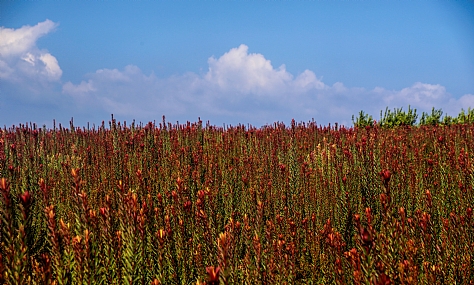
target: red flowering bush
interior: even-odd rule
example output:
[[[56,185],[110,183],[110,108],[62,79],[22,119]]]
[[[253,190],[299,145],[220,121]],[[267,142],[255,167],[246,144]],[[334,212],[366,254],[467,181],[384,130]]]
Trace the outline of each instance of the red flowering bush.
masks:
[[[474,278],[472,247],[474,243],[473,194],[473,166],[474,126],[470,124],[431,125],[384,128],[362,114],[367,126],[348,128],[337,126],[319,126],[314,122],[286,125],[278,123],[260,128],[240,126],[221,128],[201,123],[129,125],[113,121],[93,129],[60,126],[49,129],[23,125],[2,130],[0,134],[0,284],[333,284],[470,284]]]

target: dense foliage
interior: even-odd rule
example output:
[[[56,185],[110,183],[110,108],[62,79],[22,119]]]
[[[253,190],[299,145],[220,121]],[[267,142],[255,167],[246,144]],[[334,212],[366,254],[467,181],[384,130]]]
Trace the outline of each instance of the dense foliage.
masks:
[[[314,122],[286,125],[280,123],[260,128],[242,126],[219,128],[201,122],[176,125],[166,123],[128,126],[112,120],[109,125],[91,129],[73,127],[48,129],[25,125],[0,130],[0,284],[343,284],[470,284],[474,278],[473,160],[474,124],[455,124],[432,126],[383,128],[378,125],[351,128],[321,127]]]
[[[354,126],[361,127],[377,125],[384,128],[393,128],[399,126],[413,126],[417,125],[418,114],[416,109],[412,109],[409,105],[406,112],[401,108],[396,108],[392,111],[386,108],[385,112],[380,111],[380,119],[378,122],[374,120],[372,116],[362,111],[360,111],[357,117],[352,116],[352,119]],[[466,112],[463,108],[456,118],[448,115],[443,116],[443,111],[440,109],[435,109],[433,106],[431,113],[422,112],[422,116],[418,122],[418,126],[431,125],[442,125],[461,124],[474,123],[474,109],[469,108]]]

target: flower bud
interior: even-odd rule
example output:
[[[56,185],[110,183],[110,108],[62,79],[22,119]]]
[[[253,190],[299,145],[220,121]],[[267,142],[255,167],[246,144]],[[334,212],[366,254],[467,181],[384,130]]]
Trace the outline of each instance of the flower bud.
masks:
[[[3,190],[7,190],[9,188],[9,184],[6,179],[7,178],[1,178],[0,181],[0,189]]]
[[[30,193],[27,191],[24,192],[24,193],[20,195],[20,201],[23,206],[26,207],[30,206],[32,201],[32,197]]]
[[[102,217],[106,218],[106,212],[107,214],[106,209],[105,207],[101,207],[99,210],[100,214]]]

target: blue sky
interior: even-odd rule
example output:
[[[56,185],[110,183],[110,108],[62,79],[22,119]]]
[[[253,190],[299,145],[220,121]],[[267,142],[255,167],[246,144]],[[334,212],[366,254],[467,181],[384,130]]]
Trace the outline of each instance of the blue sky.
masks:
[[[109,120],[112,113],[120,121],[160,121],[164,114],[169,122],[196,121],[198,117],[215,125],[244,123],[259,126],[277,121],[309,121],[313,118],[320,124],[337,122],[351,126],[351,116],[364,109],[378,120],[380,109],[413,106],[420,113],[436,107],[451,115],[457,115],[462,108],[474,107],[474,0],[356,1],[56,1],[40,1],[0,1],[0,126],[31,122],[51,127],[53,119],[66,125],[73,116],[76,125],[95,124]]]

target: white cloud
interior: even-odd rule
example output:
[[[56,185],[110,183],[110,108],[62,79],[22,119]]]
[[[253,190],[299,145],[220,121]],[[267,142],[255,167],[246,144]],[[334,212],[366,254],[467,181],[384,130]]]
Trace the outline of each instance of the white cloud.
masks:
[[[102,69],[86,76],[87,80],[77,84],[69,82],[63,85],[63,93],[73,96],[77,101],[86,106],[92,102],[95,106],[99,106],[108,113],[132,117],[144,121],[158,118],[164,114],[180,120],[195,120],[198,116],[220,120],[214,123],[245,123],[262,124],[292,119],[307,121],[313,118],[324,124],[337,121],[349,126],[351,116],[363,110],[378,119],[379,112],[387,106],[391,108],[412,106],[420,111],[430,111],[433,106],[457,114],[461,107],[474,106],[474,95],[466,95],[458,99],[447,93],[446,88],[438,84],[415,83],[411,86],[400,90],[389,90],[379,87],[369,90],[357,87],[348,88],[338,81],[331,86],[327,85],[309,69],[294,77],[283,65],[276,69],[262,54],[248,53],[248,46],[242,45],[230,50],[218,58],[212,57],[208,60],[209,70],[203,75],[192,73],[166,78],[158,78],[153,74],[146,76],[137,66],[129,65],[122,70],[114,69]]]
[[[44,53],[46,54],[41,54],[38,59],[44,63],[44,69],[41,71],[44,76],[50,80],[59,80],[62,74],[62,71],[58,64],[58,62],[56,58],[50,54],[48,53]]]
[[[265,94],[269,94],[278,90],[292,80],[292,75],[287,72],[284,65],[280,66],[278,69],[274,69],[269,60],[265,59],[262,54],[248,54],[248,47],[242,44],[238,48],[234,48],[217,59],[213,57],[209,58],[208,62],[209,66],[209,70],[204,78],[210,83],[219,87],[223,90],[236,91],[244,93],[252,93],[258,95]]]
[[[457,116],[462,109],[466,109],[474,106],[474,95],[470,94],[466,94],[458,98],[457,98],[448,92],[445,87],[439,84],[431,84],[416,82],[412,86],[404,88],[400,90],[387,90],[381,87],[377,87],[369,92],[373,95],[377,102],[383,102],[378,108],[372,108],[371,112],[375,115],[374,118],[378,119],[380,110],[384,110],[387,105],[390,109],[403,107],[405,111],[410,104],[410,108],[417,109],[419,116],[423,112],[430,112],[433,107],[437,109],[442,109],[443,112],[452,116]],[[377,104],[370,104],[373,106],[377,106]],[[368,108],[362,110],[367,111]]]
[[[127,67],[126,65],[124,72],[121,72],[117,69],[101,69],[96,72],[99,76],[105,79],[107,79],[111,81],[122,82],[129,82],[131,81],[133,76],[136,75],[140,76],[141,70],[137,67],[132,65],[128,65]]]
[[[307,91],[313,89],[322,89],[326,88],[326,86],[321,80],[317,79],[316,75],[312,71],[308,70],[305,70],[304,72],[297,76],[293,83],[294,87],[298,90]]]
[[[446,92],[446,88],[438,84],[435,85],[417,82],[410,87],[404,88],[400,91],[396,92],[392,95],[387,97],[386,100],[389,104],[393,102],[417,105],[421,108],[431,108],[433,104],[437,105],[442,102],[449,98],[449,94]]]
[[[389,90],[379,87],[369,90],[358,87],[347,87],[340,81],[328,86],[312,70],[306,70],[299,74],[294,75],[287,71],[285,65],[274,67],[271,62],[260,53],[249,53],[246,44],[233,48],[219,57],[209,57],[208,62],[208,71],[201,75],[191,72],[166,78],[158,78],[153,73],[146,75],[137,66],[129,65],[121,69],[101,69],[86,75],[83,81],[76,84],[71,82],[61,83],[62,71],[56,58],[45,50],[40,50],[36,45],[37,39],[53,31],[57,24],[47,20],[32,27],[26,26],[19,29],[0,28],[0,80],[31,91],[35,94],[44,94],[53,87],[62,87],[65,110],[73,110],[65,105],[73,100],[75,108],[81,109],[82,114],[94,114],[101,113],[105,117],[112,113],[117,115],[144,121],[160,118],[163,114],[180,121],[187,120],[194,120],[198,117],[212,119],[212,123],[251,123],[257,125],[293,119],[307,121],[314,117],[321,124],[337,121],[347,125],[351,124],[350,117],[362,110],[372,115],[377,119],[380,110],[384,110],[387,105],[389,108],[410,106],[420,111],[430,111],[433,106],[455,116],[464,107],[474,106],[474,95],[468,94],[458,98],[447,92],[443,85],[417,82],[411,86],[398,90]]]
[[[469,106],[474,108],[474,94],[467,94],[463,96],[458,100],[457,101],[462,105],[460,106],[465,106],[462,108],[465,108],[470,107]]]
[[[70,82],[65,83],[63,86],[63,92],[72,95],[79,95],[87,94],[91,92],[96,91],[91,80],[87,81],[88,82],[82,81],[79,85],[75,85]]]
[[[28,25],[22,27],[18,29],[13,29],[2,27],[0,27],[0,57],[16,56],[20,56],[35,47],[37,39],[49,33],[54,30],[57,26],[57,24],[49,20],[39,23],[32,27]]]
[[[0,80],[5,80],[16,84],[21,88],[25,83],[30,90],[49,82],[59,81],[62,75],[62,71],[56,58],[45,50],[40,50],[36,45],[36,41],[41,37],[53,31],[58,25],[49,19],[34,26],[24,26],[18,29],[13,29],[0,27]]]
[[[335,91],[339,93],[346,92],[348,89],[342,84],[344,83],[339,82],[335,82],[337,83],[334,83],[332,87]]]
[[[21,57],[21,59],[28,63],[30,63],[33,67],[35,64],[35,56],[32,54],[28,52],[26,54]]]

